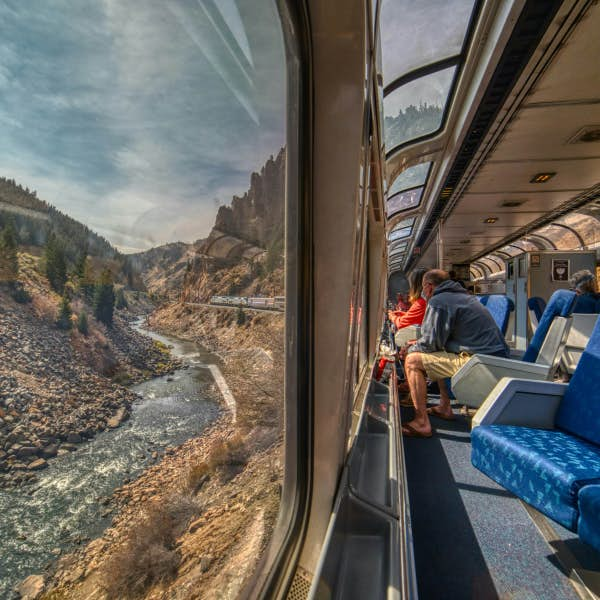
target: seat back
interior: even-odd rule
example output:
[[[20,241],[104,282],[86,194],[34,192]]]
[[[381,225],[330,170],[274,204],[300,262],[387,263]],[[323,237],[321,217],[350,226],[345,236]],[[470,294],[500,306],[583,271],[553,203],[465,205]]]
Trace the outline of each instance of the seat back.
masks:
[[[490,295],[481,295],[477,297],[482,305],[483,304],[485,306],[487,305]]]
[[[583,314],[574,312],[571,316],[571,323],[565,345],[561,360],[561,366],[567,373],[572,374],[574,371],[588,342],[595,325],[600,316],[597,314]]]
[[[530,324],[532,333],[535,333],[542,315],[546,306],[546,302],[540,297],[533,297],[528,299],[528,311]]]
[[[596,444],[600,444],[600,319],[595,326],[559,407],[555,420],[555,426]]]
[[[552,322],[549,328],[535,363],[537,364],[546,365],[550,367],[547,377],[548,380],[551,380],[559,366],[563,355],[572,322],[572,317],[555,317]]]
[[[480,298],[480,300],[492,315],[498,327],[504,336],[507,330],[510,312],[514,311],[514,304],[512,300],[505,295],[497,294],[492,294],[487,297],[487,301],[484,303]]]
[[[565,317],[570,316],[576,297],[575,292],[561,289],[554,292],[551,297],[542,315],[535,333],[524,355],[522,360],[526,362],[535,362],[554,317],[558,316]]]
[[[573,310],[574,313],[590,314],[595,313],[600,313],[600,295],[590,294],[585,294],[577,296]]]

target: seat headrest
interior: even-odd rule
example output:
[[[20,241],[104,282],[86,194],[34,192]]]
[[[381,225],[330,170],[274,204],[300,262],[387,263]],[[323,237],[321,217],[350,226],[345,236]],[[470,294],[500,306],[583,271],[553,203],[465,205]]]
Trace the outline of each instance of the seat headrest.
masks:
[[[534,311],[535,314],[538,321],[540,320],[546,306],[546,303],[543,298],[539,297],[532,297],[528,299],[527,305],[529,309]]]
[[[557,290],[552,294],[540,319],[538,326],[532,339],[524,355],[522,360],[526,362],[535,362],[553,319],[557,316],[567,317],[571,315],[576,297],[575,292],[568,290]]]
[[[499,294],[493,294],[488,296],[487,302],[484,304],[489,312],[491,313],[498,327],[504,336],[506,333],[510,314],[514,309],[514,304],[512,300],[506,296]]]

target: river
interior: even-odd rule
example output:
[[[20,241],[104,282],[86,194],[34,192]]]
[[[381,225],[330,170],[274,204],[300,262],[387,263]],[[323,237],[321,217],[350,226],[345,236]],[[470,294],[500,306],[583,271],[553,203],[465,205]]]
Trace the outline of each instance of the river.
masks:
[[[117,429],[104,431],[74,452],[52,459],[33,485],[0,491],[0,598],[12,598],[14,586],[29,575],[40,572],[60,554],[68,553],[83,541],[97,537],[110,525],[112,515],[103,515],[107,509],[100,502],[129,479],[133,479],[154,462],[152,452],[159,452],[167,446],[176,446],[199,434],[220,415],[221,408],[211,373],[205,365],[219,362],[218,358],[196,344],[145,330],[140,320],[133,325],[134,329],[173,347],[171,353],[182,360],[183,366],[172,375],[155,378],[132,387],[142,398],[133,405],[130,419]]]

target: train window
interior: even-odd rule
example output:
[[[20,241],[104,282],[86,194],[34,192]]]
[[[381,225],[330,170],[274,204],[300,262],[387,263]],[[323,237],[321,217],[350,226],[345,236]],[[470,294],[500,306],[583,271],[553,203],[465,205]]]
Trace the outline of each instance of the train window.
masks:
[[[437,131],[442,124],[444,112],[456,70],[457,66],[451,66],[409,82],[391,92],[384,97],[384,136],[386,148],[388,152],[398,146]]]
[[[412,166],[403,171],[393,182],[389,189],[388,194],[391,197],[398,193],[411,188],[415,188],[423,185],[426,181],[431,164],[431,162],[427,162]]]
[[[388,236],[388,241],[391,242],[410,236],[412,232],[415,221],[415,217],[410,217],[412,218],[405,219],[399,222],[393,229]]]
[[[536,233],[550,240],[557,249],[579,249],[582,245],[580,239],[573,230],[565,226],[561,226],[553,223],[542,228],[536,231]]]
[[[419,186],[418,188],[411,189],[397,194],[389,198],[388,199],[386,205],[386,211],[388,218],[399,212],[417,207],[420,203],[424,188]]]
[[[416,3],[409,0],[384,0],[381,6],[380,24],[383,50],[383,69],[385,80],[388,83],[409,72],[424,66],[460,54],[474,4],[474,0],[427,0]]]
[[[390,253],[394,253],[403,251],[407,248],[408,242],[404,241],[400,242],[396,242],[392,243],[389,245],[389,249]]]
[[[556,220],[555,223],[567,226],[573,229],[579,235],[585,247],[593,247],[596,243],[600,242],[600,212],[595,213],[588,209],[589,214],[578,211],[562,217]]]
[[[284,450],[284,401],[292,408],[298,377],[288,376],[297,358],[285,350],[286,324],[296,310],[298,277],[293,277],[296,203],[285,194],[295,194],[298,153],[298,57],[293,55],[292,19],[278,0],[149,2],[80,0],[73,2],[0,2],[0,398],[0,491],[1,597],[7,598],[25,577],[44,572],[58,556],[77,577],[65,578],[60,566],[49,576],[36,575],[48,598],[106,595],[111,598],[169,596],[237,597],[255,574],[269,571],[262,562],[275,529],[281,497],[291,493],[284,483],[284,465],[298,455]],[[5,239],[10,240],[10,268],[4,268]],[[84,551],[80,544],[96,537]]]

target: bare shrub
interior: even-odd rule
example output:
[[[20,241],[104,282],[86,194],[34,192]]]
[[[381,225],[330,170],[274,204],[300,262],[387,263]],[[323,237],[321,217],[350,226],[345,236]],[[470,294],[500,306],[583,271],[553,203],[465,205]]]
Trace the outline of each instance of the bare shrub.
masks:
[[[210,454],[208,461],[208,465],[211,471],[219,474],[223,480],[233,477],[247,461],[247,449],[241,435],[237,434],[228,440],[222,441],[214,445]]]
[[[182,487],[192,493],[196,493],[210,475],[211,469],[209,465],[206,461],[202,461],[202,462],[192,465],[189,470]]]
[[[170,580],[175,576],[180,562],[180,555],[176,547],[177,538],[187,527],[191,519],[200,512],[199,504],[189,495],[181,494],[173,494],[164,498],[162,502],[155,501],[145,512],[144,516],[132,525],[120,550],[114,553],[105,564],[101,574],[101,584],[109,599],[134,598],[143,594],[150,586]]]

